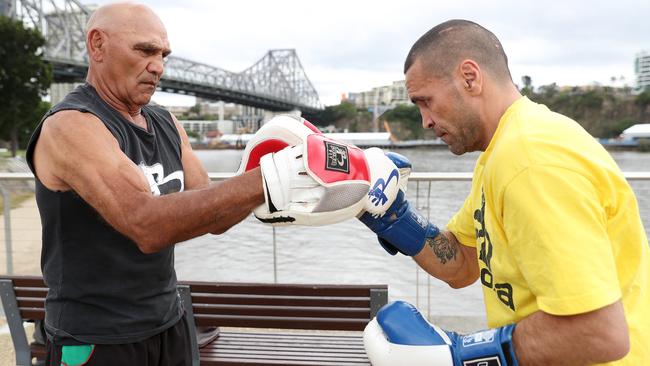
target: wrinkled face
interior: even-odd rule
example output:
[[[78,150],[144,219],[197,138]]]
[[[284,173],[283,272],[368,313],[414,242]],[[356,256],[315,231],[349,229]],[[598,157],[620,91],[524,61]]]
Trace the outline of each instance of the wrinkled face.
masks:
[[[470,104],[463,94],[462,85],[463,81],[460,77],[440,78],[427,71],[420,60],[416,60],[406,73],[406,87],[410,98],[419,108],[422,118],[423,128],[431,128],[448,146],[451,152],[457,155],[481,149],[481,137],[483,133],[482,123],[479,114]]]
[[[164,61],[171,51],[164,26],[156,19],[149,19],[145,16],[142,21],[134,22],[123,28],[105,32],[107,36],[107,46],[103,64],[104,79],[112,93],[129,106],[139,106],[146,105],[150,100],[163,74],[164,68]]]

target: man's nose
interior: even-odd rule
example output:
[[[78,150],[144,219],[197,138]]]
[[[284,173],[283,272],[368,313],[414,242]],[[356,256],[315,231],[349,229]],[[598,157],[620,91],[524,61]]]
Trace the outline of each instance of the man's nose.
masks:
[[[164,69],[164,62],[162,58],[155,58],[157,59],[151,61],[147,66],[147,71],[158,76],[162,76]]]
[[[422,123],[422,127],[425,129],[428,129],[433,128],[434,124],[432,119],[427,113],[423,113],[421,110]]]

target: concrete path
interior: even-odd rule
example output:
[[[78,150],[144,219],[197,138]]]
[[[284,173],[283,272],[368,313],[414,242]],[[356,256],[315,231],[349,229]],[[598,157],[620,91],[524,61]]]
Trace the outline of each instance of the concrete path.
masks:
[[[40,275],[41,230],[40,219],[34,197],[22,203],[20,207],[12,210],[10,215],[11,221],[12,237],[11,244],[12,249],[11,258],[13,263],[12,274],[29,275]],[[0,308],[0,366],[6,366],[15,365],[15,357],[8,326],[3,313]],[[0,216],[0,274],[8,274],[7,249],[4,230],[5,226],[4,216]],[[28,336],[33,333],[33,324],[26,327]]]

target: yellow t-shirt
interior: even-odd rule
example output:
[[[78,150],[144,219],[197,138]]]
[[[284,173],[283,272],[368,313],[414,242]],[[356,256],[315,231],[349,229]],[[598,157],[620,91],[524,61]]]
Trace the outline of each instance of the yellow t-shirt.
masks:
[[[555,315],[570,315],[584,313],[604,307],[622,298],[631,339],[631,351],[624,359],[611,365],[650,365],[650,261],[648,242],[642,224],[635,195],[617,165],[601,145],[574,121],[522,96],[506,110],[487,149],[479,156],[474,172],[471,192],[460,210],[446,226],[463,245],[476,247],[489,325],[495,327],[517,322],[538,310]]]

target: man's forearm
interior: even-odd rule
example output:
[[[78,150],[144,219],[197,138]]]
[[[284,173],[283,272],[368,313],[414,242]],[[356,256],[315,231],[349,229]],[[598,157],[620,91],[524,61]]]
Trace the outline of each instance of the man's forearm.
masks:
[[[571,316],[555,316],[539,311],[532,314],[518,323],[513,334],[513,343],[516,355],[520,366],[539,366],[544,365],[565,366],[578,366],[609,362],[620,359],[626,355],[629,350],[629,337],[622,304],[619,302],[588,313]]]
[[[478,277],[479,272],[475,248],[468,247],[460,244],[453,234],[447,230],[432,238],[427,238],[423,249],[414,258],[418,264],[426,271],[433,276],[448,283],[452,288],[459,288],[467,286],[475,282]]]
[[[124,223],[125,227],[121,231],[135,241],[143,252],[156,252],[170,245],[207,233],[222,233],[248,216],[252,210],[264,201],[259,169],[255,169],[250,172],[209,186],[205,188],[172,194],[148,199],[148,203],[140,207],[133,207],[134,211]]]

